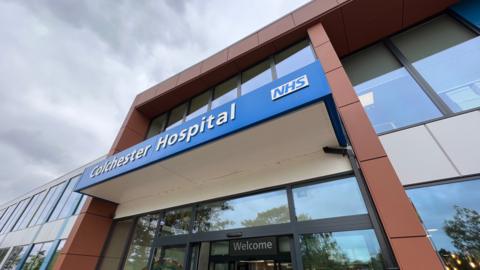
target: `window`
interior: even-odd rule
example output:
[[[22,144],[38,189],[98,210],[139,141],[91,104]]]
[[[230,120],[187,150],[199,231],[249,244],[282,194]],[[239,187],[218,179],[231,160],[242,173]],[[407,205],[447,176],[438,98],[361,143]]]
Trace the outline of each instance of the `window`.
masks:
[[[189,233],[189,230],[192,212],[192,208],[181,208],[183,209],[178,209],[167,211],[165,214],[162,227],[161,228],[161,236],[177,235]]]
[[[86,202],[86,201],[88,198],[88,196],[84,195],[83,195],[81,199],[76,208],[75,213],[74,211],[73,215],[77,215],[80,214],[81,211]]]
[[[480,197],[477,190],[480,190],[480,179],[474,180],[408,189],[407,192],[422,220],[427,231],[437,250],[447,266],[451,269],[463,269],[460,265],[468,265],[473,269],[472,265],[476,267],[480,265]]]
[[[0,232],[0,234],[2,234],[10,232],[13,227],[16,223],[18,219],[23,212],[30,200],[30,198],[26,199],[23,199],[25,200],[19,202],[16,206],[10,218],[6,224],[4,226]]]
[[[384,269],[379,245],[373,230],[363,230],[359,231],[337,232],[302,235],[300,238],[302,259],[305,270],[328,269],[352,269],[379,270]]]
[[[252,227],[265,225],[285,223],[290,222],[287,196],[285,190],[279,190],[240,198],[216,202],[212,203],[208,203],[198,207],[197,211],[195,232],[201,232],[222,230],[245,227]]]
[[[168,130],[181,124],[183,121],[186,111],[187,107],[187,103],[185,103],[178,106],[171,110],[169,116],[167,125],[166,130]]]
[[[49,219],[50,221],[67,217],[72,215],[75,207],[76,207],[82,195],[79,193],[73,191],[74,188],[81,176],[76,176],[69,181],[68,185],[63,193],[54,210]]]
[[[211,107],[213,109],[217,107],[235,99],[238,95],[238,77],[234,77],[230,79],[215,87],[214,90],[213,98]]]
[[[16,205],[15,203],[14,205],[10,205],[7,209],[4,210],[4,213],[1,219],[0,220],[0,233],[6,223],[8,222],[11,215],[15,209]]]
[[[57,259],[60,254],[60,252],[65,244],[66,240],[61,240],[58,245],[56,249],[55,248],[55,252],[52,257],[48,264],[47,269],[48,270],[53,270],[54,267]]]
[[[367,214],[367,210],[356,180],[353,176],[349,178],[300,187],[293,189],[293,193],[296,216],[298,221],[346,216],[350,215]]]
[[[5,258],[9,250],[9,248],[0,248],[0,267],[2,263],[4,258]]]
[[[205,92],[193,98],[190,102],[189,108],[189,112],[186,118],[187,121],[192,119],[199,115],[203,114],[203,113],[207,112],[211,94],[210,90]]]
[[[104,251],[104,257],[102,258],[98,268],[100,270],[117,270],[121,264],[122,256],[125,250],[129,235],[133,225],[134,225],[133,219],[129,219],[116,222],[113,226],[110,238],[108,242]]]
[[[147,139],[159,134],[165,130],[167,119],[167,113],[165,113],[157,117],[152,120],[147,134]]]
[[[28,226],[33,226],[38,225],[44,222],[45,222],[56,203],[62,192],[67,182],[63,182],[63,183],[57,185],[50,188],[47,193],[39,208],[35,213]]]
[[[24,246],[17,246],[12,248],[12,250],[9,255],[6,259],[3,266],[2,265],[2,270],[15,270],[23,257],[28,250],[28,246],[26,245]]]
[[[354,86],[354,88],[373,126],[377,133],[384,132],[431,119],[440,117],[441,113],[423,91],[407,71],[400,64],[388,50],[385,46],[380,43],[343,59],[343,64]]]
[[[274,58],[276,65],[276,69],[277,77],[281,77],[301,68],[315,61],[315,56],[309,42],[305,40],[294,45],[278,54],[274,56]]]
[[[153,215],[147,215],[139,218],[136,225],[132,240],[126,259],[125,264],[123,269],[127,270],[146,269],[148,268],[148,261],[150,254],[151,250],[151,246],[155,237],[155,234],[159,219],[158,213]]]
[[[404,32],[392,38],[393,42],[408,59],[441,98],[449,107],[452,111],[457,112],[474,108],[480,106],[480,69],[477,67],[480,60],[480,37],[476,37],[475,34],[448,15],[441,15],[426,23]]]
[[[185,253],[185,249],[184,245],[179,247],[161,247],[156,249],[153,263],[152,268],[154,270],[183,270],[184,268]]]
[[[44,243],[40,243],[34,244],[34,245],[29,254],[22,268],[24,270],[39,270],[46,257],[49,250],[52,245],[52,242],[48,242]]]
[[[270,60],[268,59],[245,71],[241,75],[242,84],[241,85],[241,91],[242,95],[246,94],[272,81],[273,80],[272,73],[270,66]]]
[[[33,196],[33,197],[28,205],[20,218],[14,227],[13,230],[20,230],[26,228],[39,206],[42,202],[46,194],[46,190],[42,192],[37,194]]]

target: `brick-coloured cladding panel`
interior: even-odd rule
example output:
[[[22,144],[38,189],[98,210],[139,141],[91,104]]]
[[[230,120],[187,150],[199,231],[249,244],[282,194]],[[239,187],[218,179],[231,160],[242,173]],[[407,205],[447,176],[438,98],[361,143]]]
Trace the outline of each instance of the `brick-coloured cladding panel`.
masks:
[[[96,198],[89,198],[85,204],[81,212],[77,218],[69,237],[65,245],[61,251],[59,257],[54,266],[54,270],[94,270],[98,262],[104,245],[107,239],[112,222],[116,207],[115,204]]]
[[[373,201],[398,264],[402,270],[417,270],[421,269],[438,270],[443,269],[442,264],[428,239],[419,219],[404,190],[374,130],[349,81],[342,67],[336,67],[340,61],[332,46],[327,46],[330,42],[326,32],[321,24],[317,24],[308,31],[318,57],[325,70],[337,108],[358,160]],[[417,246],[419,250],[415,251]],[[333,58],[337,58],[336,62]]]

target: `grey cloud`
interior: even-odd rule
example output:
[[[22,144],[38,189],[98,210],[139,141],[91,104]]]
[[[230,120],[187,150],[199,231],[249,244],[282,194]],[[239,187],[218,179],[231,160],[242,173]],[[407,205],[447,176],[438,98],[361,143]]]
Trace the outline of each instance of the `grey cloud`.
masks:
[[[141,91],[223,48],[305,2],[306,0],[225,1],[221,0],[204,1],[200,0],[137,1],[131,0],[109,1],[86,0],[82,1],[41,0],[37,1],[0,1],[0,124],[0,204],[103,155],[107,152],[135,95]]]

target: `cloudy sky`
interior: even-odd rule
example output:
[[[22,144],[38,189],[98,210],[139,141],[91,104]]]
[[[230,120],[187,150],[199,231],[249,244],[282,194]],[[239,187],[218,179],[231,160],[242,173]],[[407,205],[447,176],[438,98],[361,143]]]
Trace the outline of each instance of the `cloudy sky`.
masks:
[[[244,0],[240,1],[212,0],[99,1],[95,0],[73,1],[54,0],[36,1],[0,0],[0,204],[64,174],[103,155],[108,151],[134,97],[140,92],[218,51],[305,3],[308,0]]]

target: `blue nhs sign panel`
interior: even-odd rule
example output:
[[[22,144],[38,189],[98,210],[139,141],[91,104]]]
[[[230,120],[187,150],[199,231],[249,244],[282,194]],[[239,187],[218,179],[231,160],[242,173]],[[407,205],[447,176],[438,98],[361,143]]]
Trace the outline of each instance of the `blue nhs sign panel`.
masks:
[[[170,129],[107,158],[98,163],[86,168],[74,190],[80,191],[114,178],[198,147],[230,135],[313,103],[321,101],[325,103],[335,134],[340,145],[345,145],[346,141],[337,115],[328,83],[320,63],[317,61],[306,66],[212,110],[196,117],[174,128]]]

